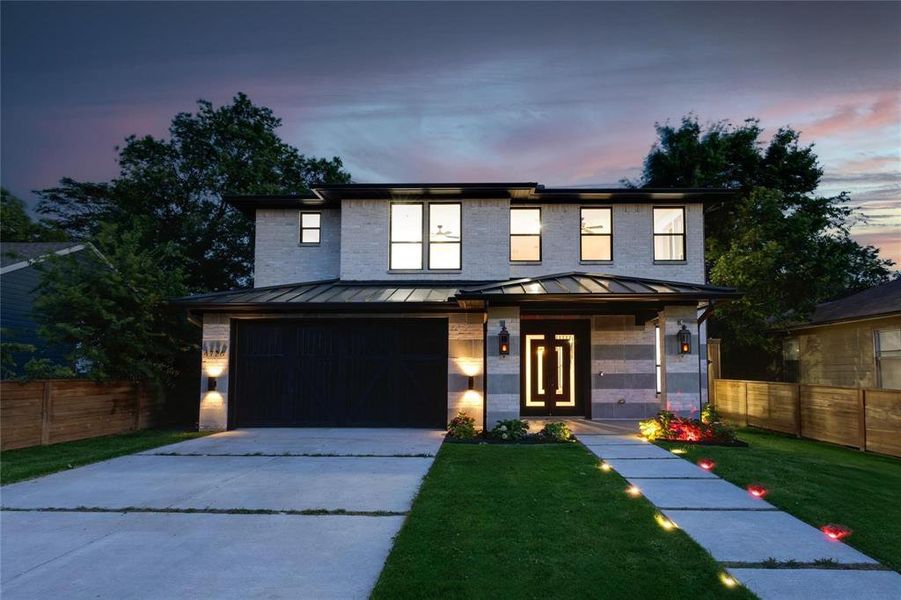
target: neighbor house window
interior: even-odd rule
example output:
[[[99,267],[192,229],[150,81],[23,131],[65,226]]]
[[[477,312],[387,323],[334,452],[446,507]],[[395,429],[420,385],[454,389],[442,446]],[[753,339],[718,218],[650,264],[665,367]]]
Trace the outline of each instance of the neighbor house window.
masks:
[[[786,338],[783,342],[783,380],[787,383],[798,383],[800,380],[800,340],[796,338]]]
[[[875,352],[877,372],[877,386],[881,388],[894,389],[901,389],[901,328],[895,329],[876,330],[875,335]]]
[[[428,262],[429,268],[434,270],[447,269],[457,270],[461,268],[461,204],[431,203],[429,207],[429,257]]]
[[[580,238],[581,252],[580,256],[582,261],[612,261],[612,208],[591,208],[582,208],[580,218]]]
[[[512,208],[510,212],[510,261],[529,261],[536,262],[541,260],[541,208]]]
[[[419,203],[399,204],[391,204],[390,211],[390,253],[389,264],[391,269],[406,270],[421,270],[423,265],[423,205]]]
[[[685,211],[684,207],[653,208],[653,223],[654,261],[685,261]]]
[[[317,212],[313,213],[300,213],[300,244],[319,244],[321,239],[321,214]]]
[[[658,324],[655,328],[655,364],[656,386],[656,393],[659,394],[662,392],[662,359],[661,336],[661,331]]]

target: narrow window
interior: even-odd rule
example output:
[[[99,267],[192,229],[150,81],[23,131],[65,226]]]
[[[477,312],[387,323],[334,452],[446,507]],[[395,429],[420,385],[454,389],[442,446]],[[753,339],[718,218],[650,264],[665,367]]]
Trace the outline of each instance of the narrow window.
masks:
[[[654,261],[685,261],[685,211],[684,207],[653,208]]]
[[[423,204],[392,204],[390,216],[390,256],[389,263],[391,269],[406,270],[422,270],[423,258]]]
[[[541,261],[541,208],[512,208],[510,214],[510,261],[529,261],[534,262]]]
[[[430,203],[429,208],[429,269],[446,269],[457,270],[461,268],[461,244],[462,240],[461,227],[461,204]]]
[[[317,212],[313,213],[301,213],[300,218],[300,243],[314,245],[319,244],[321,239],[321,214]]]
[[[612,261],[612,208],[581,208],[581,222],[580,229],[581,261]]]
[[[662,358],[660,330],[659,324],[655,328],[655,361],[656,383],[656,393],[659,394],[662,392]]]
[[[886,330],[876,330],[875,335],[875,352],[877,371],[877,387],[891,389],[901,389],[901,329],[888,329]]]

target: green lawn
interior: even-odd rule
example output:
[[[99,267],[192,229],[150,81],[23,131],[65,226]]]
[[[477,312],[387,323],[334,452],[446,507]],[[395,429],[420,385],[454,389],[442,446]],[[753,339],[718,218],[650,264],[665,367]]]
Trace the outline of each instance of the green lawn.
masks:
[[[742,487],[754,483],[764,485],[769,491],[766,500],[816,527],[829,523],[839,523],[851,528],[854,532],[845,542],[896,570],[901,570],[901,460],[862,452],[856,450],[759,430],[747,429],[739,431],[739,438],[749,444],[749,448],[696,447],[664,442],[659,443],[665,448],[684,447],[687,451],[685,458],[693,461],[707,456],[716,462],[715,474]]]
[[[131,433],[76,441],[0,452],[0,484],[7,484],[107,459],[202,436],[207,433],[149,429]]]
[[[598,470],[598,460],[579,445],[530,446],[466,445],[444,444],[415,501],[373,593],[373,598],[538,598],[571,597],[621,598],[753,598],[752,594],[743,587],[727,589],[719,579],[721,571],[709,555],[679,530],[665,531],[654,521],[656,511],[644,498],[631,498],[624,493],[627,483],[615,473]]]

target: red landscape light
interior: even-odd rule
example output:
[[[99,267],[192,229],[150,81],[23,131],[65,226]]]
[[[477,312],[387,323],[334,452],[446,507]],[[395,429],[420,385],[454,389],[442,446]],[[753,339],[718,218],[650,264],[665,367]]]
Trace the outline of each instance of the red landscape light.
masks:
[[[852,531],[848,528],[842,525],[836,524],[828,524],[821,527],[821,531],[831,540],[839,541],[851,535]]]
[[[705,470],[710,471],[715,467],[715,462],[707,458],[703,458],[698,461],[698,466]]]
[[[753,496],[757,498],[763,498],[768,492],[768,490],[762,486],[758,485],[748,485],[746,489]]]

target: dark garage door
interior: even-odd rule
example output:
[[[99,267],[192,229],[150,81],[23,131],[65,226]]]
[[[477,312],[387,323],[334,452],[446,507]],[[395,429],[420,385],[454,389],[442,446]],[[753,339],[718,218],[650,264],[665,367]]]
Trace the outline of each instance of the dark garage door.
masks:
[[[446,420],[447,388],[447,319],[349,319],[261,320],[237,321],[235,335],[234,401],[231,406],[230,422],[239,427],[284,426],[435,427],[444,427]]]

